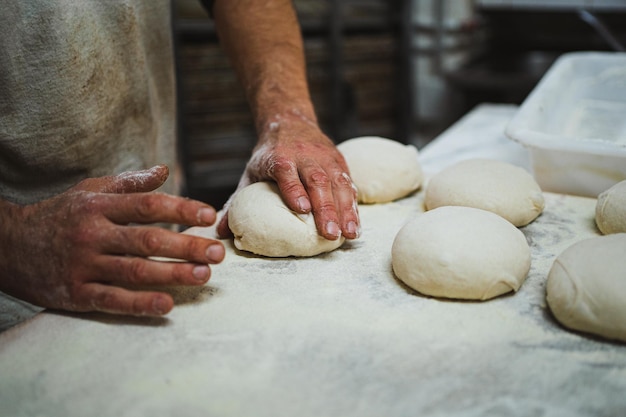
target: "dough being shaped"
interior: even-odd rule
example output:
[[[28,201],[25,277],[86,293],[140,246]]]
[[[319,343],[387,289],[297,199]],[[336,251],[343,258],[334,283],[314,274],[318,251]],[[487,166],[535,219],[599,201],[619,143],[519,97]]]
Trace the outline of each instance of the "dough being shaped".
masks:
[[[557,256],[549,272],[547,282],[547,302],[556,319],[567,328],[595,334],[611,339],[626,340],[626,232],[586,239],[569,247]]]
[[[411,145],[405,145],[393,140],[379,137],[358,137],[340,143],[337,147],[344,157],[350,171],[350,176],[358,191],[357,199],[359,203],[384,203],[399,199],[408,195],[419,188],[423,180],[422,168],[418,161],[418,153],[417,148]]]
[[[517,291],[525,279],[530,268],[530,249],[524,234],[509,222],[494,213],[476,208],[455,206],[445,206],[423,213],[405,225],[396,236],[392,248],[392,266],[397,277],[410,287],[423,294],[438,297],[464,299],[486,300],[511,291]]]
[[[595,220],[599,229],[603,234],[622,233],[626,233],[626,179],[616,184],[607,190],[601,193],[598,197],[595,214]]]
[[[465,206],[483,209],[498,214],[517,226],[523,226],[531,222],[544,210],[544,199],[541,189],[530,173],[523,169],[509,163],[487,159],[469,159],[457,163],[447,168],[435,175],[428,181],[425,192],[424,202],[427,210],[443,206]]]
[[[307,257],[331,251],[341,246],[345,239],[341,237],[333,241],[324,238],[318,234],[312,214],[297,214],[289,209],[283,201],[276,183],[258,182],[241,189],[233,198],[228,210],[228,224],[234,235],[234,244],[238,249],[269,257],[285,257],[292,256]]]

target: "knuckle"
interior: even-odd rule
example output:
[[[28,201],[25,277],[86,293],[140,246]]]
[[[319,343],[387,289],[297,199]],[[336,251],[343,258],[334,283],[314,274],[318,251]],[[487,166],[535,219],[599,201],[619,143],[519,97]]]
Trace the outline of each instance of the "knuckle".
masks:
[[[189,259],[194,260],[199,260],[204,261],[207,254],[207,251],[211,245],[211,241],[203,238],[195,238],[190,241],[188,248],[189,252]]]
[[[329,183],[329,179],[328,175],[324,172],[320,170],[316,170],[310,174],[309,179],[312,186],[318,187],[325,186]]]
[[[318,209],[318,213],[323,213],[327,216],[333,215],[333,218],[336,222],[336,219],[334,219],[336,212],[336,208],[334,202],[330,201],[322,201],[320,204]]]
[[[288,181],[287,183],[282,186],[282,187],[284,194],[289,195],[295,194],[299,195],[301,194],[302,186],[300,182],[298,181]]]
[[[181,219],[195,219],[198,211],[195,206],[190,200],[184,199],[183,200],[177,201],[175,207],[175,212],[177,217]]]
[[[113,257],[111,261],[110,266],[112,273],[118,276],[122,276],[126,275],[126,266],[127,258],[125,257]]]
[[[91,307],[95,310],[110,309],[112,305],[114,305],[115,301],[115,297],[113,293],[108,291],[102,291],[95,295],[91,301]]]
[[[160,203],[160,196],[153,194],[148,194],[143,196],[139,200],[136,206],[136,210],[137,214],[141,217],[150,217],[158,212]]]
[[[68,215],[74,218],[79,218],[96,214],[99,212],[103,203],[99,195],[91,192],[81,191],[76,191],[69,194],[68,207],[67,209]]]
[[[134,297],[130,305],[130,309],[129,313],[133,315],[141,315],[145,314],[145,308],[143,303],[142,302],[141,298],[137,297]]]
[[[269,171],[276,176],[283,176],[287,174],[294,173],[296,170],[295,164],[291,161],[283,158],[276,158],[271,161],[269,165]]]
[[[141,233],[140,240],[143,254],[148,255],[157,254],[162,247],[162,242],[156,230],[146,229]]]
[[[341,187],[352,188],[353,184],[353,183],[351,179],[348,175],[344,173],[341,173],[335,176],[335,183],[339,186]]]
[[[129,283],[136,284],[140,284],[144,282],[147,276],[147,264],[140,258],[133,258],[129,260],[127,267],[127,279]]]
[[[193,282],[192,276],[192,272],[190,270],[188,266],[179,265],[173,268],[171,272],[171,282],[178,284],[185,284],[189,282]]]

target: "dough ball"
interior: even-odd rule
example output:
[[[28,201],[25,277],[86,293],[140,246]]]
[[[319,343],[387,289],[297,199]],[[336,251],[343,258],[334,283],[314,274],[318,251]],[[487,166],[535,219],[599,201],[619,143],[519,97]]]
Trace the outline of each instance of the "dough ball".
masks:
[[[379,137],[358,137],[340,143],[337,147],[344,157],[348,166],[352,180],[358,191],[357,199],[359,203],[383,203],[392,201],[406,196],[419,188],[423,180],[423,175],[421,167],[418,161],[418,153],[417,148],[411,145],[405,145],[393,140]]]
[[[476,208],[455,206],[445,206],[423,213],[403,227],[397,235],[392,246],[392,265],[396,276],[410,287],[421,293],[437,297],[484,300],[512,291],[517,291],[525,279],[530,267],[530,248],[523,233],[509,222],[494,213]]]
[[[426,187],[424,201],[427,210],[443,206],[465,206],[483,209],[498,214],[517,226],[523,226],[531,222],[544,210],[544,199],[541,189],[530,173],[520,167],[504,162],[487,159],[468,159],[455,164],[443,170],[431,178]]]
[[[263,182],[258,182],[241,189],[233,198],[228,211],[228,223],[234,235],[234,244],[238,249],[269,257],[312,256],[338,248],[344,241],[343,237],[333,241],[324,238],[318,234],[312,214],[297,214],[289,209],[284,202],[275,183]]]
[[[556,319],[566,327],[603,336],[612,339],[626,340],[626,233],[606,235],[583,240],[569,247],[556,258],[548,275],[547,284],[547,302]]]
[[[626,179],[616,184],[599,195],[596,206],[595,219],[597,225],[599,229],[603,234],[621,233],[626,233]]]

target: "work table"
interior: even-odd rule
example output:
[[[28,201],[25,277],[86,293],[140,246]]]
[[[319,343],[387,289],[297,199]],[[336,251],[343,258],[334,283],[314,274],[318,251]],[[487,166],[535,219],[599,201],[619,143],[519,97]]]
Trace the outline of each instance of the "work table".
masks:
[[[330,253],[310,258],[267,259],[238,252],[228,240],[226,261],[214,267],[210,282],[201,288],[170,288],[178,306],[164,319],[145,319],[93,314],[72,314],[45,311],[0,334],[0,416],[130,416],[153,415],[203,416],[219,415],[288,416],[591,416],[626,415],[626,345],[566,330],[555,321],[545,303],[545,278],[556,255],[576,241],[599,234],[594,223],[595,199],[547,193],[545,213],[523,229],[533,252],[531,269],[519,292],[484,302],[440,300],[419,295],[394,277],[391,266],[391,244],[400,227],[422,211],[423,190],[394,203],[360,206],[363,236]],[[419,160],[428,176],[461,159],[484,157],[503,160],[529,168],[527,151],[503,135],[504,126],[517,109],[513,106],[480,105],[421,151]],[[212,236],[214,229],[191,229],[189,233]]]

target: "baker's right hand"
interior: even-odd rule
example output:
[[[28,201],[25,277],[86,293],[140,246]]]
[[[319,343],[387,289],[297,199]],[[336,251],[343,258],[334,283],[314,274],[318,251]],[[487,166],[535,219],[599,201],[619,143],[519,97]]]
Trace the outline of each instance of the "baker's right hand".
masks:
[[[73,311],[99,311],[118,314],[159,316],[171,311],[174,303],[170,295],[164,292],[130,289],[140,287],[166,285],[201,285],[207,282],[211,273],[209,265],[221,262],[225,254],[223,245],[218,241],[174,232],[148,224],[155,223],[169,223],[193,226],[208,226],[216,221],[216,212],[212,207],[194,200],[151,192],[163,184],[168,175],[168,168],[161,165],[148,170],[124,173],[119,175],[84,180],[64,193],[32,205],[20,206],[4,201],[0,202],[2,239],[0,255],[0,289],[6,293],[43,307]],[[149,258],[153,256],[175,258],[183,262],[164,262]]]

